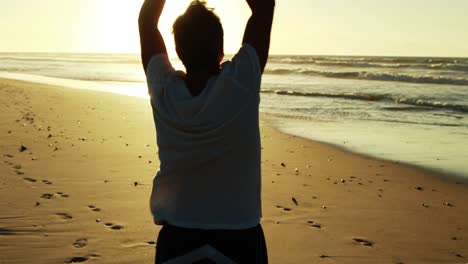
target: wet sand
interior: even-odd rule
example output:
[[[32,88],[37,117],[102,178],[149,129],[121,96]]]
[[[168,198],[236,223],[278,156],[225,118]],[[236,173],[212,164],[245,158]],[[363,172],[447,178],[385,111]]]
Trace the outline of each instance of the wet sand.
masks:
[[[153,263],[156,237],[160,227],[153,225],[148,203],[153,177],[159,165],[154,129],[150,106],[148,100],[99,92],[71,89],[0,79],[0,263]],[[468,263],[468,186],[423,170],[348,153],[332,146],[281,133],[262,122],[263,224],[271,263]]]

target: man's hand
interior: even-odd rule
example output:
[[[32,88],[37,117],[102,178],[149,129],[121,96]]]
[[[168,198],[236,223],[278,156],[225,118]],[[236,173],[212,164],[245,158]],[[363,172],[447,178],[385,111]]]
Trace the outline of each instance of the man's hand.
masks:
[[[165,44],[161,34],[157,27],[165,2],[165,0],[145,0],[145,1],[141,9],[138,22],[139,22],[139,26],[141,49],[141,53],[142,61],[145,73],[150,60],[154,55],[162,53],[167,54],[167,52]]]
[[[249,44],[255,48],[257,52],[259,59],[262,72],[264,71],[268,57],[270,42],[275,2],[275,0],[246,0],[252,12],[252,14],[249,20],[244,34],[243,43]]]
[[[269,11],[273,10],[275,5],[275,1],[273,0],[246,0],[252,12],[257,11],[255,12],[262,11]]]

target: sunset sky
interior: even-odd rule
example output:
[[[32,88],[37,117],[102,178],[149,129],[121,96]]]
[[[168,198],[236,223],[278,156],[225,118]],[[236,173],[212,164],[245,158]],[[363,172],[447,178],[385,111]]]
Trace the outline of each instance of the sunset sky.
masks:
[[[455,56],[468,57],[468,1],[463,0],[276,0],[277,4],[272,40],[271,54],[378,55],[415,56]],[[118,52],[135,53],[139,52],[137,17],[143,0],[0,0],[0,52]],[[225,53],[234,53],[239,47],[249,12],[244,0],[208,0],[209,5],[215,7],[222,20],[225,31]],[[171,26],[176,17],[184,11],[190,0],[168,0],[160,26],[171,54],[175,56],[171,32]]]

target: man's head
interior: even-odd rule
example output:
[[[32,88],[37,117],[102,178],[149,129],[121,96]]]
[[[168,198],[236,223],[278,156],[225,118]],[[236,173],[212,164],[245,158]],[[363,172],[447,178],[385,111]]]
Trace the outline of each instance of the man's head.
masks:
[[[224,55],[223,49],[224,39],[223,41],[224,32],[219,17],[214,13],[212,9],[206,7],[206,2],[195,0],[189,6],[185,13],[178,17],[173,26],[173,32],[175,40],[177,54],[186,67],[187,71],[198,71],[218,67]]]

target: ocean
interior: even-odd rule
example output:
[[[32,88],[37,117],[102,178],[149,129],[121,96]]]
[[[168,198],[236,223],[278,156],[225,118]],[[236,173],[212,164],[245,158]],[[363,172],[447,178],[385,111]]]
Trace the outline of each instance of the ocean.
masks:
[[[343,56],[271,56],[263,77],[260,110],[266,121],[283,132],[335,145],[353,152],[422,167],[468,180],[468,58],[389,57]],[[144,72],[138,54],[74,54],[0,53],[0,78],[16,79],[82,89],[90,89],[133,96],[147,97]],[[181,62],[174,58],[173,63],[176,69],[183,69]]]

